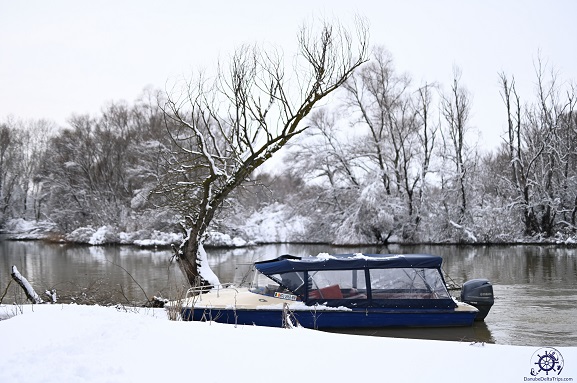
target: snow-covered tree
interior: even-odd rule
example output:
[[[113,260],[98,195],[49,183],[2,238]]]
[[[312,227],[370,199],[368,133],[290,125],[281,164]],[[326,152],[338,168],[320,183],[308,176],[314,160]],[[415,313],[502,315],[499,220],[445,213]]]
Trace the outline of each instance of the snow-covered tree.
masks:
[[[333,222],[331,239],[336,243],[384,243],[392,239],[415,240],[421,219],[422,205],[426,195],[427,177],[431,170],[431,164],[438,127],[432,121],[431,105],[433,98],[432,86],[427,84],[417,89],[411,89],[409,75],[398,75],[394,69],[391,56],[384,48],[378,47],[373,50],[372,60],[354,73],[344,86],[341,94],[343,101],[342,107],[336,110],[322,109],[311,115],[310,122],[311,128],[292,145],[290,154],[291,168],[320,190],[313,199],[305,199],[309,212],[322,211],[313,221],[316,229],[324,222]]]
[[[48,140],[56,129],[55,124],[46,120],[22,120],[11,117],[5,123],[0,125],[0,211],[4,218],[19,218],[38,219],[40,206],[43,194],[42,185],[36,178],[37,172],[41,165],[41,157],[45,151]]]
[[[474,170],[477,165],[477,158],[476,145],[466,139],[471,128],[469,124],[471,105],[469,92],[461,85],[461,71],[455,67],[453,75],[453,82],[449,91],[442,98],[441,112],[445,123],[442,131],[443,143],[442,155],[445,167],[441,173],[442,179],[442,187],[445,192],[446,220],[459,230],[462,225],[468,225],[472,224],[470,208],[471,202],[470,188]],[[458,204],[449,202],[456,197]]]
[[[16,139],[16,131],[6,124],[2,124],[0,127],[0,212],[3,218],[10,213],[18,177],[18,173],[16,172],[16,168],[18,161],[18,152],[22,149],[20,144]]]
[[[358,117],[353,127],[365,132],[356,141],[357,155],[366,166],[365,186],[375,191],[374,179],[379,179],[382,185],[380,199],[381,206],[391,206],[390,213],[394,215],[394,230],[404,238],[414,238],[420,219],[420,208],[427,176],[430,170],[430,163],[433,152],[437,126],[431,123],[431,86],[427,85],[415,90],[411,88],[411,78],[406,74],[400,74],[395,71],[391,54],[382,47],[376,47],[373,52],[373,60],[356,73],[345,85],[347,93],[347,107],[352,116]],[[393,234],[384,235],[379,231],[378,237],[379,243]],[[362,194],[374,194],[363,189]]]
[[[299,203],[296,209],[300,211],[311,219],[313,237],[333,241],[335,234],[335,225],[343,219],[349,212],[349,207],[357,201],[362,181],[366,173],[366,168],[358,151],[355,136],[342,122],[342,118],[335,109],[322,108],[312,113],[309,122],[309,127],[290,147],[288,161],[291,165],[288,170],[293,176],[305,179],[304,186],[294,192],[298,194]]]
[[[512,203],[521,214],[525,235],[551,237],[558,230],[573,233],[577,230],[575,219],[577,208],[577,124],[576,113],[577,103],[576,86],[570,83],[560,84],[555,70],[547,75],[547,67],[539,58],[536,68],[536,90],[534,102],[522,105],[517,91],[514,77],[510,78],[504,74],[500,75],[503,99],[507,113],[508,128],[505,137],[505,144],[501,149],[503,160],[508,161],[507,176],[501,179]]]
[[[170,140],[166,137],[163,116],[156,99],[149,94],[152,99],[141,101],[132,106],[125,102],[113,102],[104,107],[100,116],[91,117],[84,115],[73,116],[69,122],[71,127],[60,130],[50,141],[44,155],[43,165],[39,177],[44,186],[46,215],[53,221],[59,224],[61,230],[70,231],[85,225],[107,225],[119,227],[127,224],[131,215],[146,208],[148,192],[154,188],[165,169],[166,157],[169,153]]]
[[[356,36],[338,23],[324,22],[319,30],[304,25],[298,32],[298,53],[294,61],[294,70],[291,74],[286,71],[282,56],[278,50],[245,46],[234,52],[227,67],[221,65],[214,79],[201,75],[187,84],[185,90],[170,94],[164,109],[168,121],[175,126],[169,130],[179,150],[168,179],[163,184],[162,191],[171,197],[172,206],[182,214],[185,239],[175,253],[180,266],[191,285],[216,283],[207,275],[202,275],[201,268],[208,265],[201,261],[205,234],[216,213],[226,202],[231,193],[248,179],[249,175],[294,137],[305,130],[304,120],[318,103],[342,85],[366,59],[367,41],[367,29],[363,22],[356,23]]]

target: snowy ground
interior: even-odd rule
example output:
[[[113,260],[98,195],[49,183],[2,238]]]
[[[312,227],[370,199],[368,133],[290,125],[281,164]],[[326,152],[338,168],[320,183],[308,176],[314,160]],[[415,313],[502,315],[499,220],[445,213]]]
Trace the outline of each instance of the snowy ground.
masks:
[[[0,382],[174,382],[183,381],[206,382],[393,382],[517,382],[530,381],[534,355],[544,354],[542,349],[530,347],[384,338],[333,334],[304,329],[283,329],[169,321],[162,309],[127,310],[108,307],[65,305],[0,306],[0,319],[17,314],[10,319],[0,321]],[[560,374],[540,372],[536,381],[559,381],[550,378],[577,380],[577,348],[557,348],[563,357],[564,367]]]

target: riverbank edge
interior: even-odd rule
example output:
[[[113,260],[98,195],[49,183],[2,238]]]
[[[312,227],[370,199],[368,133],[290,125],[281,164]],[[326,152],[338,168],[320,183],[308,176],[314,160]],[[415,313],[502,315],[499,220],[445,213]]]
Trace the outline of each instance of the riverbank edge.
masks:
[[[19,241],[43,241],[49,243],[54,243],[70,245],[97,246],[134,246],[140,248],[152,248],[169,249],[180,244],[183,237],[179,234],[154,230],[128,233],[122,232],[117,232],[111,227],[104,226],[97,229],[90,227],[81,228],[69,233],[62,233],[54,231],[52,227],[44,223],[36,223],[28,221],[13,226],[12,230],[0,230],[0,234],[4,240]],[[267,241],[263,240],[253,241],[237,237],[231,237],[227,234],[214,231],[209,231],[205,248],[242,248],[261,245],[286,244],[292,244],[323,245],[341,248],[402,246],[445,246],[450,245],[459,246],[552,246],[577,247],[577,239],[572,237],[564,238],[525,237],[512,241],[479,242],[471,241],[419,242],[391,241],[384,243],[343,243],[336,244],[327,242],[305,241]]]

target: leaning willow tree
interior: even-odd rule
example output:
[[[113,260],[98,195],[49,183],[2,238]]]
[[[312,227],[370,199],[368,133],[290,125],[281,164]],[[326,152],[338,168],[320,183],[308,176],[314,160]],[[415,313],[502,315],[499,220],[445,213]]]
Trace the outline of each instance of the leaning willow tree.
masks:
[[[214,78],[201,74],[187,83],[183,90],[169,92],[164,108],[167,129],[175,146],[169,171],[159,190],[171,206],[181,214],[184,238],[180,246],[174,248],[174,255],[189,283],[194,286],[207,286],[218,282],[207,267],[203,243],[207,229],[219,209],[226,205],[231,192],[245,183],[251,173],[278,151],[291,139],[306,129],[305,119],[317,104],[342,85],[361,64],[367,60],[368,32],[365,22],[357,21],[353,32],[337,23],[324,22],[318,28],[308,25],[301,27],[297,35],[298,49],[289,72],[285,70],[285,60],[278,50],[244,46],[231,56],[227,65],[219,65]]]

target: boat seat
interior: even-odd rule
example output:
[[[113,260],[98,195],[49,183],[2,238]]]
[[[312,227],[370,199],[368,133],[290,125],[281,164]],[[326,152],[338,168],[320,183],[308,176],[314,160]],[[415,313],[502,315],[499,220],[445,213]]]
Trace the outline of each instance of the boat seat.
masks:
[[[338,284],[333,285],[329,286],[316,290],[310,291],[309,294],[309,299],[343,299],[343,295],[341,290]]]

